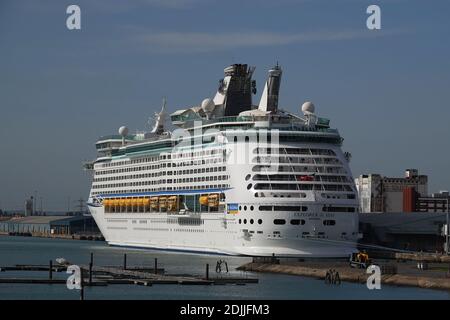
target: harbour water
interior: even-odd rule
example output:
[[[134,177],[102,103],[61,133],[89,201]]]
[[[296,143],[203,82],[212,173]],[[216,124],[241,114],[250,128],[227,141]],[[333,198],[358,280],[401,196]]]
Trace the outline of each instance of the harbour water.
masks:
[[[365,284],[343,283],[339,286],[329,286],[320,280],[304,277],[274,274],[244,274],[234,269],[251,260],[247,257],[223,257],[211,255],[200,255],[110,247],[104,242],[22,237],[0,236],[0,266],[20,264],[48,264],[49,260],[62,257],[75,264],[89,264],[90,252],[94,253],[94,265],[122,265],[123,254],[126,253],[128,265],[153,266],[154,258],[158,258],[159,267],[165,268],[167,273],[176,274],[204,274],[207,262],[213,267],[210,274],[215,275],[214,267],[219,259],[226,259],[231,273],[241,276],[259,277],[259,284],[210,286],[156,285],[148,287],[132,285],[112,285],[105,287],[88,287],[85,291],[85,299],[220,299],[227,300],[252,299],[256,300],[267,299],[432,299],[450,299],[450,292],[423,289],[408,287],[382,286],[381,290],[368,290]],[[65,285],[57,284],[50,285],[22,284],[0,284],[0,300],[19,299],[79,299],[79,292],[67,289]],[[0,277],[45,277],[46,273],[32,272],[8,272],[0,272]],[[54,278],[67,278],[67,273],[55,273]]]

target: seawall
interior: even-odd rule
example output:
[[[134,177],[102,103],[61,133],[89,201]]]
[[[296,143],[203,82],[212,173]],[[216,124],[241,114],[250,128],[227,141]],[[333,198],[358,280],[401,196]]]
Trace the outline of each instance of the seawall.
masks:
[[[311,277],[324,280],[328,270],[333,269],[337,271],[342,281],[362,283],[366,283],[369,274],[366,274],[366,270],[347,267],[335,267],[332,262],[326,267],[316,267],[296,265],[289,265],[265,263],[257,263],[251,262],[239,267],[238,270],[253,272],[262,272],[286,274],[293,275]],[[413,286],[422,288],[444,290],[450,290],[450,278],[444,277],[436,277],[418,276],[402,274],[386,274],[381,276],[381,283],[389,285],[409,286]]]

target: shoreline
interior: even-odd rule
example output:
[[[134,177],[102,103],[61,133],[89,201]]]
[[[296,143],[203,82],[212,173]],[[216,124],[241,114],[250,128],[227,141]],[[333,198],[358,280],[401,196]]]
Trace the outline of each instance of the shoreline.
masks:
[[[338,272],[341,280],[347,282],[354,282],[364,284],[367,282],[367,278],[371,275],[365,273],[366,269],[354,269],[349,267],[335,266],[330,262],[326,267],[312,266],[290,265],[250,262],[237,268],[237,270],[252,272],[275,273],[302,276],[325,280],[326,275],[328,270],[332,268]],[[416,276],[404,274],[381,274],[381,284],[400,286],[405,286],[439,290],[450,291],[450,278],[440,277],[420,276]]]
[[[76,234],[70,235],[60,234],[56,234],[34,233],[18,233],[4,232],[0,232],[0,236],[9,237],[16,237],[39,238],[59,239],[74,240],[80,240],[85,241],[83,240],[96,241],[105,241],[102,235],[82,235]]]

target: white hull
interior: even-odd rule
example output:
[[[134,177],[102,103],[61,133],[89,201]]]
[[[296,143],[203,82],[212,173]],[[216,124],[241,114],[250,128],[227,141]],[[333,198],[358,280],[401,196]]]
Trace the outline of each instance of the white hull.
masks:
[[[263,222],[260,226],[248,227],[249,231],[256,231],[247,237],[241,232],[240,227],[237,223],[239,215],[233,216],[221,213],[203,215],[205,223],[201,226],[190,226],[168,225],[164,220],[173,215],[161,214],[154,214],[150,217],[143,213],[125,213],[120,216],[105,214],[102,207],[90,207],[93,216],[100,228],[108,244],[118,246],[201,253],[210,254],[256,256],[301,257],[347,257],[356,250],[356,242],[341,236],[343,230],[350,232],[356,229],[357,214],[341,213],[332,214],[340,227],[332,226],[332,230],[327,230],[322,222],[323,218],[306,219],[305,226],[293,226],[288,224],[274,228],[272,223],[273,219],[267,220],[267,226]],[[314,236],[302,237],[302,233],[306,230],[317,233],[325,231],[325,236]],[[292,217],[292,213],[277,213],[277,218],[284,217]],[[268,214],[264,213],[254,212],[255,217]],[[274,235],[274,231],[281,233]]]

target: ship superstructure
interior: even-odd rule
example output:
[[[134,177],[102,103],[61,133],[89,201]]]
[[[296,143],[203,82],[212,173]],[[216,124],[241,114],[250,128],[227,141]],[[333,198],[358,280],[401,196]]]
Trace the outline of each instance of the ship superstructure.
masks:
[[[149,132],[130,135],[126,127],[121,127],[118,135],[102,137],[96,143],[98,158],[87,166],[93,173],[93,182],[88,203],[91,212],[107,242],[112,245],[221,254],[261,256],[292,256],[333,257],[348,256],[355,248],[358,235],[358,203],[356,190],[348,163],[350,154],[344,154],[341,149],[342,139],[337,130],[329,128],[329,120],[316,116],[314,103],[307,102],[301,107],[302,114],[298,115],[279,109],[278,104],[282,71],[278,65],[270,70],[259,104],[252,105],[252,95],[256,93],[256,82],[251,78],[255,69],[244,64],[236,64],[224,69],[225,74],[214,97],[203,100],[200,105],[178,110],[170,115],[171,121],[178,129],[168,131],[165,125],[165,101],[161,111],[156,116],[154,129]]]

